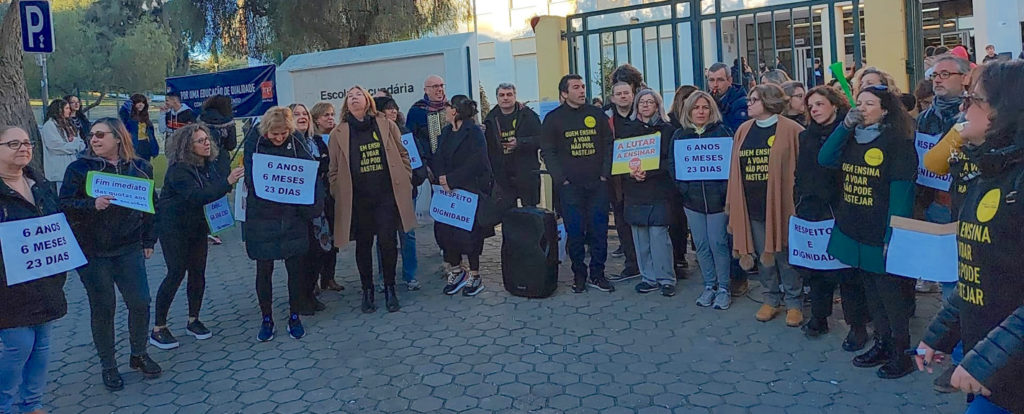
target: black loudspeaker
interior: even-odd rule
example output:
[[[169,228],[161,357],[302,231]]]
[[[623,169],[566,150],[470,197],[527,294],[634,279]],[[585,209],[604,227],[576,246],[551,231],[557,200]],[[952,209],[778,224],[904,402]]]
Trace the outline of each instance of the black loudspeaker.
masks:
[[[507,291],[516,296],[535,298],[549,297],[557,288],[559,259],[558,248],[559,244],[556,215],[553,211],[534,207],[524,207],[507,211],[503,216],[502,231],[503,240],[501,252],[501,263],[504,287]]]

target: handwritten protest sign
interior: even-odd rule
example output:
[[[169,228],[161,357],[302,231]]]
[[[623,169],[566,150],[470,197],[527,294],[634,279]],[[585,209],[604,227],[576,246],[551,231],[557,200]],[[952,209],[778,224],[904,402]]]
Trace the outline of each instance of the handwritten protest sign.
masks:
[[[661,133],[655,133],[647,135],[624,139],[615,140],[613,152],[612,175],[622,174],[626,174],[633,170],[638,168],[644,171],[657,170],[660,166]]]
[[[892,232],[886,256],[886,273],[917,279],[940,282],[956,282],[958,278],[958,250],[956,238],[957,223],[937,224],[895,216],[891,218]]]
[[[915,148],[917,152],[919,162],[917,180],[918,184],[943,191],[949,191],[952,179],[950,174],[942,175],[938,175],[927,170],[924,166],[924,157],[925,153],[935,146],[942,136],[937,135],[930,135],[917,132],[915,142]]]
[[[315,179],[319,165],[317,161],[261,154],[253,154],[253,173],[254,191],[256,196],[265,200],[287,204],[312,205],[315,200]]]
[[[227,194],[221,198],[211,203],[204,205],[204,212],[206,220],[210,229],[210,233],[215,235],[220,233],[234,225],[234,220],[231,214],[231,207],[229,204]]]
[[[403,145],[406,149],[409,154],[411,164],[411,168],[415,169],[423,166],[423,164],[419,151],[412,133],[408,133],[401,136],[401,140]]]
[[[464,230],[471,231],[474,225],[478,203],[478,195],[467,191],[457,189],[451,192],[447,192],[440,186],[434,185],[430,208],[431,216],[435,221],[453,226]]]
[[[835,220],[829,220],[813,222],[804,220],[796,217],[791,217],[789,228],[789,264],[796,266],[818,270],[833,270],[844,269],[849,267],[827,253],[827,248]]]
[[[83,266],[87,261],[63,213],[41,217],[0,223],[0,251],[2,251],[7,285],[11,286],[51,276]]]
[[[155,213],[153,198],[154,180],[96,171],[90,171],[86,178],[86,194],[91,197],[112,196],[111,204],[152,214]]]
[[[676,179],[680,181],[719,180],[727,180],[731,161],[731,152],[734,139],[727,137],[707,138],[680,140],[674,141],[674,155]]]

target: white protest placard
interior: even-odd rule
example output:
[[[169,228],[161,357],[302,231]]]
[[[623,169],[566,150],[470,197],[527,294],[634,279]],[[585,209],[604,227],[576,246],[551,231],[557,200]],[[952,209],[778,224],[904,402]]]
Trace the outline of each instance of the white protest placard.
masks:
[[[253,170],[254,192],[257,197],[265,200],[287,204],[312,205],[315,200],[315,186],[317,170],[320,164],[316,161],[263,154],[253,154]]]
[[[7,285],[11,286],[51,276],[83,266],[87,261],[63,213],[58,213],[47,216],[8,222],[0,223],[0,251],[2,251]]]
[[[243,179],[237,183],[234,193],[234,216],[235,220],[243,222],[246,221],[246,201],[248,193],[248,190]]]
[[[408,133],[401,136],[401,142],[408,152],[411,164],[411,168],[414,169],[424,166],[414,138],[412,133]]]
[[[205,217],[212,235],[216,235],[229,228],[234,225],[234,220],[231,214],[231,207],[229,204],[227,194],[221,198],[204,206],[204,211]]]
[[[790,218],[789,231],[789,264],[815,270],[834,270],[850,268],[826,252],[834,224],[834,220],[829,220],[813,222],[801,219],[794,216]]]
[[[949,191],[952,179],[950,174],[940,175],[931,172],[924,167],[924,154],[936,145],[941,138],[941,135],[930,135],[916,132],[915,147],[918,157],[918,165],[917,184],[944,191]]]
[[[89,171],[86,178],[86,194],[91,197],[97,198],[101,196],[112,196],[111,204],[152,214],[155,213],[153,198],[154,190],[154,180],[95,171]]]
[[[440,186],[434,184],[430,208],[431,216],[435,221],[453,226],[467,231],[471,231],[474,225],[478,202],[478,195],[467,191],[457,189],[451,192],[447,192]]]
[[[939,282],[958,282],[958,250],[956,238],[957,223],[943,224],[930,223],[901,217],[892,217],[892,233],[886,256],[886,273],[917,279]]]
[[[676,179],[680,181],[715,180],[727,180],[731,162],[731,153],[734,139],[727,137],[718,138],[703,138],[678,140],[674,141],[674,154]]]

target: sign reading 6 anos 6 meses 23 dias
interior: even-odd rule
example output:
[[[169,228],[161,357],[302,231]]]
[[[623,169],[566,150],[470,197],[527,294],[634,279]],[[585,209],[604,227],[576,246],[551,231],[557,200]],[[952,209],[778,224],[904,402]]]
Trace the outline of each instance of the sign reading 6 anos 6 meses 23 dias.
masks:
[[[318,165],[317,161],[261,154],[253,154],[253,191],[256,196],[265,200],[287,204],[312,205],[315,200],[315,181]]]
[[[10,286],[35,280],[75,269],[86,264],[87,261],[63,213],[41,217],[0,223],[0,251],[2,251],[7,285]]]

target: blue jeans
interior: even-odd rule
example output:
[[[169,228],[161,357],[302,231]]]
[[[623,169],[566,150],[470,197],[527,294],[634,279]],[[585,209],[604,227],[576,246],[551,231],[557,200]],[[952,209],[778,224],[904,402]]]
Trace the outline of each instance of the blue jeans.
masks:
[[[415,229],[408,232],[398,232],[398,238],[400,247],[400,251],[402,259],[402,277],[405,282],[409,282],[416,279],[416,274],[418,265],[416,247],[416,240]],[[377,246],[377,255],[378,263],[382,263],[382,254],[381,249]],[[378,274],[383,284],[383,268],[381,265]]]
[[[728,218],[724,212],[713,214],[705,214],[692,210],[684,209],[696,249],[696,253],[703,279],[704,287],[709,288],[715,288],[717,282],[718,289],[729,289],[731,253],[727,236],[727,226]]]
[[[50,339],[52,323],[44,324],[26,327],[11,328],[0,330],[0,340],[3,346],[0,355],[0,414],[19,412],[24,413],[42,409],[42,396],[45,390],[47,381],[47,370],[50,357]]]
[[[977,395],[972,403],[968,407],[965,414],[1011,414],[1011,412],[993,403],[985,397],[980,395]]]
[[[592,279],[604,276],[607,251],[608,216],[610,203],[608,185],[602,180],[586,185],[569,184],[561,187],[560,196],[567,236],[567,248],[572,264],[571,266],[576,282],[584,282],[588,276],[588,266],[585,260],[585,256],[588,246],[590,254],[589,275]]]
[[[129,340],[132,356],[145,356],[149,325],[151,300],[142,248],[114,257],[88,257],[89,263],[78,270],[89,300],[91,316],[91,325],[94,342],[102,367],[108,369],[116,367],[115,350],[114,320],[116,311],[116,301],[115,286],[119,290],[128,310],[128,320]]]

